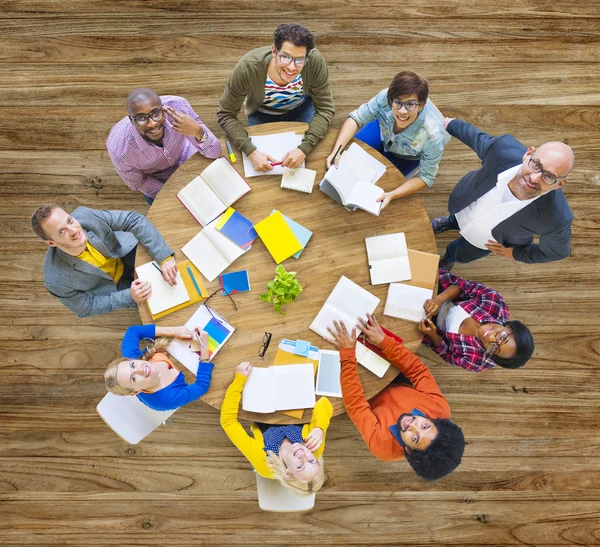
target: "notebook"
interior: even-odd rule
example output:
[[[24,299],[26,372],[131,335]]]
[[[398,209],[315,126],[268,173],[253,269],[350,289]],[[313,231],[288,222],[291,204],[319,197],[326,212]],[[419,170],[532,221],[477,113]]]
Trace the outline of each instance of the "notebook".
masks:
[[[341,365],[339,351],[321,350],[320,355],[316,381],[316,386],[315,391],[316,395],[319,395],[342,398],[342,390],[340,381]]]
[[[282,214],[283,218],[291,229],[298,240],[302,246],[302,249],[296,253],[292,255],[294,258],[298,259],[312,236],[313,232],[307,229],[303,226],[285,215]],[[275,213],[278,210],[273,210],[271,214]]]
[[[249,291],[251,289],[247,270],[244,270],[236,272],[232,272],[219,275],[219,283],[221,290],[221,295],[240,293]]]
[[[154,315],[179,305],[190,300],[190,297],[181,276],[181,272],[177,272],[176,285],[170,286],[163,278],[159,267],[155,261],[151,261],[136,268],[136,272],[138,279],[151,282],[152,290],[150,297],[146,301],[150,313]]]
[[[201,225],[205,226],[217,217],[236,201],[252,189],[225,158],[221,157],[215,160],[176,195],[181,202]]]
[[[281,184],[281,188],[293,190],[306,193],[312,193],[313,187],[317,172],[314,170],[303,168],[298,168],[292,169],[288,168],[284,168],[284,171]]]
[[[383,377],[390,365],[390,364],[387,360],[370,349],[359,340],[358,339],[356,346],[356,354],[357,362],[359,363],[371,372],[380,378]]]
[[[258,234],[277,264],[302,250],[302,246],[281,213],[277,211],[256,224],[255,228]]]
[[[244,249],[249,248],[254,241],[258,236],[254,228],[254,224],[248,219],[230,206],[214,223],[214,227],[232,241]]]
[[[236,259],[250,249],[250,247],[243,249],[231,241],[224,235],[213,227],[209,225],[187,243],[181,250],[194,264],[210,283],[231,264]]]
[[[364,318],[367,313],[373,313],[380,301],[381,300],[346,277],[342,276],[309,328],[324,338],[329,339],[331,335],[326,328],[329,326],[333,327],[333,321],[335,320],[343,322],[349,332],[356,325],[358,316]]]
[[[436,254],[427,253],[410,249],[408,249],[408,254],[411,271],[411,278],[406,284],[427,289],[435,290],[437,284],[437,280],[440,256]]]
[[[389,287],[388,294],[383,314],[415,322],[421,322],[425,317],[425,313],[423,306],[426,300],[432,298],[434,292],[430,289],[425,289],[404,284],[396,283],[392,283]]]
[[[274,366],[264,368],[254,367],[251,372],[244,387],[242,397],[242,408],[246,411],[261,413],[270,413],[282,410],[313,408],[316,401],[314,383],[314,371],[311,363]]]
[[[229,339],[235,330],[222,316],[212,309],[202,304],[185,324],[185,327],[191,330],[198,327],[207,332],[208,336],[209,360],[212,360],[217,353]],[[199,352],[192,351],[190,341],[174,339],[167,348],[168,352],[193,373],[197,374],[198,363],[199,359]]]
[[[291,132],[284,132],[275,134],[260,136],[252,136],[251,140],[258,150],[266,154],[280,162],[284,155],[300,145],[304,135]],[[285,168],[280,165],[274,166],[269,172],[259,172],[254,170],[250,158],[243,153],[243,161],[245,176],[246,178],[265,175],[282,175]],[[304,161],[301,167],[305,166]]]
[[[369,237],[364,240],[366,244],[371,282],[374,285],[408,280],[411,279],[411,270],[405,236],[404,232],[386,235]]]

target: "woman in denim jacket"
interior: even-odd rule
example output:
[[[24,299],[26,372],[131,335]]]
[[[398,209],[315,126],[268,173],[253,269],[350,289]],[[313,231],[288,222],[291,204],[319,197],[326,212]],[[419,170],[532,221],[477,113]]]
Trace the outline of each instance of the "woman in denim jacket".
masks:
[[[345,147],[354,136],[380,152],[408,178],[402,185],[393,191],[384,193],[377,201],[383,201],[382,208],[388,205],[391,200],[413,194],[426,187],[432,187],[447,138],[445,132],[442,115],[428,98],[429,86],[427,81],[412,71],[403,71],[396,75],[388,88],[384,89],[369,101],[350,113],[348,118],[341,128],[331,153],[327,159],[328,169],[339,146]],[[339,154],[334,163],[337,165]]]

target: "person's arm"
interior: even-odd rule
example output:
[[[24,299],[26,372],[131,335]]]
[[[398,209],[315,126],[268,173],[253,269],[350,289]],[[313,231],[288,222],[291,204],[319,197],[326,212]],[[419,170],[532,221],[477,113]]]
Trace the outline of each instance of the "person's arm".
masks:
[[[91,292],[81,291],[68,287],[47,283],[45,285],[49,293],[58,298],[60,302],[72,311],[80,318],[85,318],[100,314],[104,314],[117,309],[128,307],[135,307],[136,303],[133,299],[130,289],[116,291],[106,295],[95,295]]]
[[[473,150],[482,161],[491,147],[499,137],[492,136],[482,131],[475,126],[459,119],[452,119],[447,124],[446,129],[448,133],[458,139]]]
[[[512,255],[515,260],[525,263],[543,263],[560,260],[569,257],[570,253],[571,221],[539,237],[539,244],[532,244],[520,246],[514,246]]]
[[[337,167],[342,151],[357,132],[359,128],[354,118],[348,117],[341,128],[333,148],[326,160],[327,168],[331,168],[331,161],[335,155],[334,165]]]
[[[208,391],[210,387],[214,365],[208,362],[199,362],[198,369],[196,375],[196,379],[194,383],[178,387],[172,394],[172,408],[178,408],[196,400],[203,396]]]
[[[108,152],[116,171],[128,187],[135,191],[138,191],[154,199],[165,183],[150,174],[145,174],[138,168],[130,165],[120,158],[111,152],[109,147]]]
[[[303,138],[302,142],[298,147],[307,157],[322,139],[325,135],[330,125],[334,115],[334,106],[328,70],[326,62],[318,51],[312,50],[307,66],[310,65],[311,75],[311,85],[308,91],[313,102],[315,113]]]
[[[139,347],[141,341],[145,339],[155,340],[157,334],[157,330],[155,324],[150,324],[143,326],[132,326],[128,328],[123,338],[121,345],[121,352],[122,356],[135,359],[139,358],[143,354]]]
[[[390,192],[386,192],[377,198],[375,202],[383,202],[382,209],[386,207],[392,200],[412,195],[428,186],[422,179],[416,176],[409,179],[396,189]]]
[[[247,377],[236,371],[235,378],[227,390],[221,406],[220,417],[220,423],[227,436],[232,442],[252,464],[255,469],[264,468],[265,464],[265,453],[260,442],[249,435],[238,420],[238,411],[242,393]]]
[[[323,437],[320,445],[314,453],[315,457],[319,458],[323,453],[325,445],[326,435],[327,430],[330,424],[330,421],[333,414],[333,407],[330,401],[325,397],[321,397],[316,403],[314,407],[311,421],[308,428],[309,435],[312,430],[317,428],[323,430]]]

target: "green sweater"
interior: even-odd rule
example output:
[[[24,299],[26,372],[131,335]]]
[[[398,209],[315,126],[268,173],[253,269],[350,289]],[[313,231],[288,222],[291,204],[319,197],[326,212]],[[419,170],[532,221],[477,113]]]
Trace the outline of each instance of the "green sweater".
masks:
[[[264,100],[264,93],[268,67],[272,58],[271,45],[249,51],[240,59],[228,81],[220,101],[217,117],[219,124],[223,128],[232,144],[247,155],[256,149],[246,131],[237,117],[245,98],[245,111],[247,115],[256,112]],[[334,115],[334,107],[327,66],[324,59],[317,49],[310,50],[308,61],[301,72],[305,94],[312,98],[315,110],[315,114],[299,147],[305,155],[309,155],[320,141],[324,137]]]

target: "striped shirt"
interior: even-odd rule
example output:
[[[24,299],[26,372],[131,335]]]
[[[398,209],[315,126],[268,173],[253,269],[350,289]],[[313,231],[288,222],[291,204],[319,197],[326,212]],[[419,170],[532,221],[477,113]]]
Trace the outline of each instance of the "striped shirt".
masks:
[[[154,199],[173,172],[197,151],[209,158],[218,158],[222,154],[220,141],[201,121],[185,98],[175,96],[160,96],[162,103],[193,118],[205,131],[207,138],[202,144],[192,136],[184,136],[173,129],[170,117],[165,114],[164,133],[161,147],[144,139],[127,116],[118,122],[111,130],[106,143],[109,155],[116,170],[127,186]]]
[[[270,114],[282,114],[299,106],[306,101],[306,96],[304,92],[302,75],[298,74],[294,81],[284,86],[280,86],[271,80],[268,74],[265,85],[265,94],[264,99],[259,111]]]

